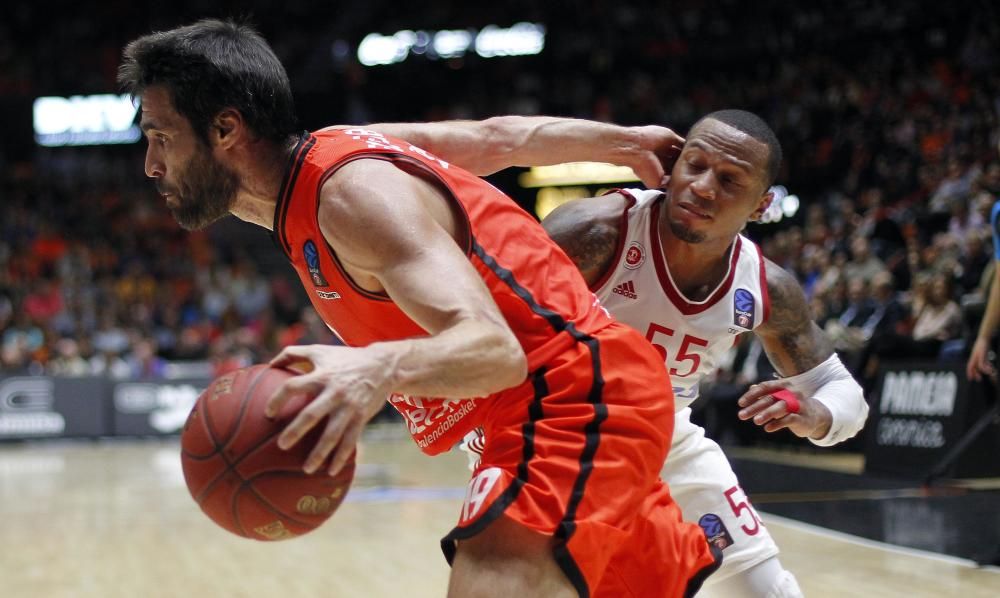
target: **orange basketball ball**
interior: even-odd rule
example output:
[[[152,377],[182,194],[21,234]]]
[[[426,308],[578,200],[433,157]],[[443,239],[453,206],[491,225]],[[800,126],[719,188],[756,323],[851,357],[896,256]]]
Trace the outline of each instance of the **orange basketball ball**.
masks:
[[[297,373],[264,365],[255,365],[220,376],[202,393],[191,412],[181,434],[181,457],[184,476],[191,495],[209,518],[228,531],[244,537],[265,541],[283,540],[301,535],[315,529],[330,517],[342,503],[352,482],[355,468],[354,454],[336,476],[328,476],[325,465],[310,476],[301,469],[324,427],[322,422],[287,452],[277,447],[277,438],[292,417],[269,419],[264,414],[265,404],[283,382]],[[298,412],[286,406],[283,412]]]

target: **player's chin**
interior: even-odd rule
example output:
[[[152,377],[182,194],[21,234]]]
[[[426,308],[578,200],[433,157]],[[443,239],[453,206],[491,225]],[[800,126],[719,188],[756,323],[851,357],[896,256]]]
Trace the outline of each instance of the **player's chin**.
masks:
[[[693,223],[678,219],[670,220],[670,228],[674,236],[687,243],[702,243],[707,237],[707,233]]]

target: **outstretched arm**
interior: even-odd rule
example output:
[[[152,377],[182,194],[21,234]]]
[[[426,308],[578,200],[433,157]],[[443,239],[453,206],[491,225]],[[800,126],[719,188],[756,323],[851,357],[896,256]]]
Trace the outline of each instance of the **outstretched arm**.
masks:
[[[522,382],[527,374],[526,356],[483,281],[442,222],[431,214],[436,202],[442,202],[438,190],[382,160],[358,160],[341,167],[323,187],[318,217],[323,235],[347,269],[372,277],[407,315],[429,333],[426,337],[380,342],[356,348],[326,346],[288,347],[271,362],[280,367],[304,360],[312,363],[311,371],[287,380],[268,404],[268,414],[276,414],[292,395],[309,395],[312,399],[278,437],[282,449],[293,445],[329,415],[324,432],[306,462],[307,471],[317,468],[336,449],[330,473],[340,469],[353,449],[365,423],[374,416],[391,391],[420,396],[459,398],[484,397]]]
[[[855,435],[867,419],[868,408],[860,386],[841,363],[825,333],[813,322],[801,287],[793,276],[769,260],[765,260],[765,264],[771,313],[768,321],[755,330],[770,360],[782,378],[754,385],[739,401],[741,419],[751,419],[770,433],[786,427],[800,437],[808,437],[815,444],[826,446],[838,443]],[[791,413],[787,402],[775,400],[772,393],[785,388],[794,391],[799,400],[799,413]]]
[[[485,175],[513,166],[537,166],[579,161],[607,162],[632,168],[647,187],[660,188],[685,140],[666,127],[654,126],[627,127],[587,120],[550,117],[501,116],[479,121],[453,121],[426,123],[381,123],[362,127],[405,140],[477,175]]]

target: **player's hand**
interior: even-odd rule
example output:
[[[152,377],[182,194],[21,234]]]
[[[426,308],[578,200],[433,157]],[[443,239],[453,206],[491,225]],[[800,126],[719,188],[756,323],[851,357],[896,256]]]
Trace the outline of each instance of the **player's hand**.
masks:
[[[333,454],[328,473],[333,476],[342,468],[354,450],[366,423],[379,412],[388,393],[384,367],[368,352],[362,349],[322,345],[288,346],[269,363],[274,367],[288,367],[304,361],[310,363],[312,367],[308,372],[292,377],[285,381],[267,403],[264,413],[269,417],[275,417],[293,396],[305,395],[310,399],[278,437],[278,447],[288,450],[327,417],[321,437],[309,455],[303,467],[307,473],[313,473]]]
[[[646,187],[650,189],[656,189],[664,187],[669,177],[674,164],[679,156],[685,140],[669,128],[652,125],[630,128],[635,135],[635,146],[627,150],[623,159],[624,165],[631,167]]]
[[[741,420],[752,420],[756,425],[763,426],[765,431],[771,433],[786,428],[799,437],[822,438],[829,432],[832,421],[832,416],[828,408],[821,402],[785,388],[783,381],[775,380],[754,384],[738,401],[740,409],[738,416]],[[788,404],[782,400],[776,400],[771,394],[781,390],[790,390],[798,400],[799,406],[798,414],[790,412]]]
[[[968,379],[979,382],[984,374],[995,381],[997,377],[997,373],[995,368],[990,361],[989,354],[989,342],[985,339],[977,338],[974,344],[966,366],[966,371]]]

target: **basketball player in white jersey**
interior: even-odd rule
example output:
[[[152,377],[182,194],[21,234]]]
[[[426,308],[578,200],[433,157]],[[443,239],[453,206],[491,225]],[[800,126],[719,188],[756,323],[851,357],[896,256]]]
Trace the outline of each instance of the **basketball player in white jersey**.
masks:
[[[709,114],[693,126],[686,141],[661,127],[630,128],[568,119],[505,117],[474,123],[467,122],[376,126],[425,148],[446,160],[484,174],[512,165],[528,166],[586,159],[606,160],[632,166],[649,186],[665,182],[663,190],[620,190],[602,197],[578,200],[558,207],[542,224],[575,262],[605,307],[618,319],[638,329],[663,354],[672,379],[677,412],[672,446],[662,474],[686,519],[699,522],[710,539],[725,549],[723,565],[706,584],[723,597],[769,597],[802,596],[796,580],[777,560],[778,549],[743,492],[722,450],[690,421],[690,403],[697,398],[699,381],[712,370],[740,333],[754,332],[782,378],[753,386],[740,400],[741,419],[750,419],[770,432],[785,428],[824,447],[853,437],[863,425],[869,411],[860,387],[843,366],[823,332],[811,320],[803,292],[794,277],[763,256],[755,244],[740,234],[748,220],[757,220],[772,202],[771,186],[781,162],[781,147],[770,128],[758,117],[746,111],[728,110]],[[793,392],[782,401],[772,395],[784,388]],[[465,446],[474,451],[482,439],[468,438]],[[667,174],[659,162],[675,160]],[[670,147],[684,144],[679,156]]]

